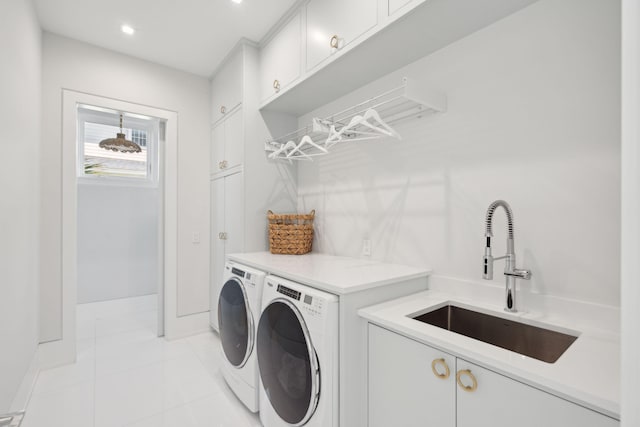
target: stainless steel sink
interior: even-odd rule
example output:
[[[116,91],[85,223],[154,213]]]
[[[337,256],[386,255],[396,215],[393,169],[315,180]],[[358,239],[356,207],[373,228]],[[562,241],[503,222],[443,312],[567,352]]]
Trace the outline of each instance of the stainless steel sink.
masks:
[[[578,338],[576,336],[509,320],[451,305],[447,305],[438,309],[413,317],[413,319],[500,347],[530,357],[549,363],[554,363],[571,345]]]

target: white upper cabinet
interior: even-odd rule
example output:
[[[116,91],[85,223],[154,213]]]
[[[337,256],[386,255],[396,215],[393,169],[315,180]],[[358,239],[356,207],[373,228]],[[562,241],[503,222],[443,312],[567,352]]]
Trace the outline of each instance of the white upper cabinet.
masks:
[[[210,173],[216,173],[221,169],[222,163],[224,159],[225,141],[225,124],[226,123],[222,122],[215,125],[212,130],[211,147],[210,151],[211,155],[210,162]]]
[[[418,3],[418,0],[389,0],[388,3],[388,15],[391,16],[395,14],[397,12],[402,8],[410,3]]]
[[[243,163],[244,151],[244,145],[243,118],[242,109],[239,109],[229,116],[225,121],[225,156],[224,160],[226,161],[225,168],[231,168],[239,165]]]
[[[350,44],[368,30],[376,26],[377,22],[377,1],[373,0],[311,0],[306,7],[306,13],[307,23],[306,27],[307,49],[306,59],[307,59],[306,69],[309,70],[315,67],[334,53]]]
[[[260,110],[285,113],[298,117],[465,37],[533,3],[537,0],[339,0],[308,0],[302,1],[292,20],[283,28],[279,28],[274,38],[261,48]],[[279,82],[280,91],[274,88],[274,80]],[[300,67],[300,56],[304,65]]]
[[[210,173],[224,172],[243,163],[244,149],[243,119],[242,108],[237,108],[233,112],[225,114],[224,119],[214,125],[212,131]]]
[[[302,47],[301,38],[302,29],[301,24],[301,15],[299,11],[260,51],[260,99],[263,101],[273,96],[285,88],[291,83],[300,77],[301,71],[301,51]]]
[[[212,110],[212,122],[214,123],[223,117],[241,103],[242,99],[243,85],[243,49],[238,49],[227,61],[216,74],[211,82]]]

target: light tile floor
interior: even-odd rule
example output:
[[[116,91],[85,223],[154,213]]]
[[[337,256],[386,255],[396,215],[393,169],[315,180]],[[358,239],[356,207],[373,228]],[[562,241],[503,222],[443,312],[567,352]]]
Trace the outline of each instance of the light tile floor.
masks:
[[[220,348],[218,337],[212,332],[174,341],[167,341],[156,336],[157,308],[155,295],[97,303],[78,305],[77,312],[78,361],[74,364],[40,372],[28,405],[23,427],[214,427],[259,427],[260,423],[257,415],[249,412],[227,386],[219,370]]]

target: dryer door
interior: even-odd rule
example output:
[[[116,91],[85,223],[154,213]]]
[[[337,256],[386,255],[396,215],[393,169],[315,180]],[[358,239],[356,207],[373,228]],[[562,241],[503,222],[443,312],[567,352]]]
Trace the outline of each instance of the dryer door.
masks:
[[[317,356],[312,344],[308,329],[300,312],[296,306],[286,299],[278,298],[273,301],[264,309],[259,322],[257,338],[257,353],[260,375],[264,389],[275,412],[286,422],[295,426],[300,426],[306,423],[313,414],[317,406],[320,388],[319,366]]]
[[[246,291],[241,281],[236,278],[230,278],[223,286],[220,292],[218,307],[219,332],[223,350],[227,359],[234,367],[239,368],[243,367],[248,359],[253,349],[254,339],[254,324],[247,297]]]

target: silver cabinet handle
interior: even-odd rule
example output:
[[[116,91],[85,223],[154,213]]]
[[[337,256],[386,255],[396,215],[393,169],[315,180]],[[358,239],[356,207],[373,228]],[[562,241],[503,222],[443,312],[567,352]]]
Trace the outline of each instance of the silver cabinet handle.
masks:
[[[227,238],[227,233],[225,232],[220,232],[218,236],[220,240],[226,240]]]
[[[278,93],[280,90],[281,86],[279,80],[275,79],[273,83],[273,87],[276,93]]]
[[[223,169],[227,168],[228,163],[225,159],[224,161],[219,162],[219,169]]]
[[[221,114],[224,114],[222,115],[226,114],[227,110],[226,112],[226,108],[225,106],[221,106],[220,109]]]

